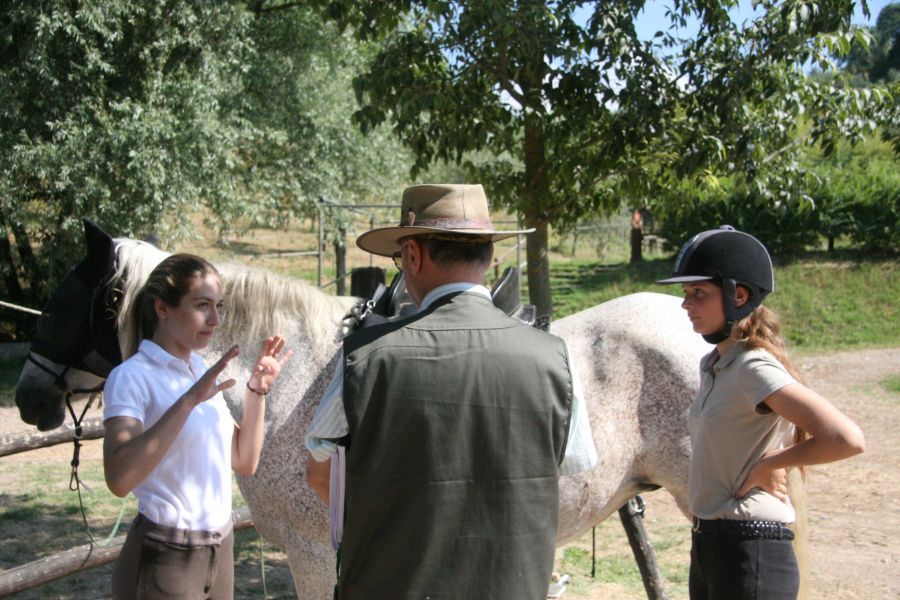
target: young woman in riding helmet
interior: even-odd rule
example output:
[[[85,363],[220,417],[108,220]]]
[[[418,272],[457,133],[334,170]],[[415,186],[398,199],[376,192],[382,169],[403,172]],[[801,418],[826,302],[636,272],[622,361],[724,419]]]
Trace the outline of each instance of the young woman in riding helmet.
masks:
[[[688,412],[692,452],[689,480],[689,505],[693,518],[693,527],[689,587],[691,600],[796,598],[799,587],[799,572],[792,544],[795,513],[787,491],[787,469],[841,460],[864,451],[864,438],[860,428],[822,396],[803,385],[785,349],[776,315],[761,302],[775,288],[771,258],[763,245],[752,236],[727,226],[695,235],[679,251],[673,275],[657,283],[683,285],[685,308],[695,331],[717,347],[701,361],[701,386]]]

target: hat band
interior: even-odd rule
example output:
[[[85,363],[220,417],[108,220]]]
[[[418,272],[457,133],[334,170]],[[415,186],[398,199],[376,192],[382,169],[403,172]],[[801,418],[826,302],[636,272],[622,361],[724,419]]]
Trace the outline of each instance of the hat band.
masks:
[[[417,220],[410,224],[400,224],[400,227],[422,227],[444,229],[450,230],[455,229],[481,229],[489,231],[493,230],[492,222],[488,219],[480,220],[472,220],[448,218],[438,218],[434,219],[429,219]]]

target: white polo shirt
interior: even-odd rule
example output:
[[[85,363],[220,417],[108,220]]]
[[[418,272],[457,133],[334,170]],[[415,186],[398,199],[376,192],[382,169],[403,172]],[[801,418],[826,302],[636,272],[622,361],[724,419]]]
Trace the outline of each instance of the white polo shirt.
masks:
[[[224,526],[231,517],[232,503],[231,455],[234,421],[222,395],[218,394],[195,407],[171,447],[157,467],[133,491],[139,502],[139,512],[157,524],[192,530],[213,530]],[[191,353],[190,366],[152,341],[144,339],[141,343],[137,353],[112,371],[104,387],[104,420],[114,417],[131,417],[142,422],[146,431],[199,379],[208,367],[197,353]]]

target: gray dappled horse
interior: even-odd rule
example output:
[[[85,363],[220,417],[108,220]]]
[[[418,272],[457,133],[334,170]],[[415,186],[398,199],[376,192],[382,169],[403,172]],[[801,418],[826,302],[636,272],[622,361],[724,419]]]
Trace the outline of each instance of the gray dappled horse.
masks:
[[[607,517],[640,491],[665,487],[685,512],[690,449],[686,426],[686,410],[698,384],[698,360],[709,348],[691,329],[676,297],[653,293],[639,293],[618,298],[554,322],[551,331],[565,339],[572,359],[580,373],[599,459],[595,469],[561,480],[559,545],[571,541]],[[299,598],[330,598],[334,577],[334,558],[329,539],[326,510],[305,482],[304,433],[336,364],[343,330],[341,320],[358,299],[330,296],[301,281],[235,265],[221,265],[228,316],[205,356],[211,361],[232,344],[239,343],[243,351],[222,377],[246,380],[257,346],[264,335],[277,332],[285,336],[295,353],[268,397],[265,442],[258,471],[252,477],[237,477],[260,534],[285,549]],[[144,242],[111,238],[86,220],[87,255],[62,283],[40,318],[29,356],[15,390],[21,418],[45,431],[63,422],[65,391],[95,387],[122,358],[116,340],[137,289],[165,254]],[[229,405],[239,418],[242,391],[240,387],[224,392]]]

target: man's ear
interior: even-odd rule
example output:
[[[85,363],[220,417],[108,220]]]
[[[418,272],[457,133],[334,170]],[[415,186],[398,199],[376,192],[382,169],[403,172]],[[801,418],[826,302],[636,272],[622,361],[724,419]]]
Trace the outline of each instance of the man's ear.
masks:
[[[408,264],[407,269],[414,273],[418,273],[422,267],[423,261],[423,255],[426,250],[420,240],[412,238],[408,241],[407,250]]]

